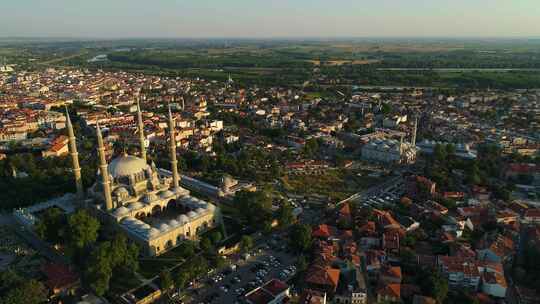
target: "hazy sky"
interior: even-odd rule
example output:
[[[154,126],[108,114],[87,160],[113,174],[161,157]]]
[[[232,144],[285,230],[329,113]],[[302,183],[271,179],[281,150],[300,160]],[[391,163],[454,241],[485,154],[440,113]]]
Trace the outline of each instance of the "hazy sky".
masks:
[[[493,37],[504,36],[540,36],[540,0],[0,0],[0,36],[83,37],[121,38],[126,37],[336,37],[353,36],[357,37],[448,36],[452,37],[475,36]]]

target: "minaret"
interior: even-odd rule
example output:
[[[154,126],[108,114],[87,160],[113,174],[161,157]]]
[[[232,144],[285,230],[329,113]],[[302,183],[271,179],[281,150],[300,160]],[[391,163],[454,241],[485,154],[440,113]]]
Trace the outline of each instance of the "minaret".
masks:
[[[99,160],[99,167],[102,178],[101,185],[102,183],[103,193],[105,201],[106,210],[110,210],[113,208],[112,201],[110,185],[109,181],[109,177],[105,155],[105,150],[102,136],[100,128],[97,122],[96,128],[98,148],[97,148]]]
[[[171,110],[170,105],[169,106],[169,122],[170,144],[170,161],[173,180],[173,187],[175,190],[179,188],[179,177],[177,165],[176,151],[175,128]]]
[[[418,119],[415,115],[415,118],[413,132],[411,140],[411,144],[414,148],[416,146],[417,130],[418,123]]]
[[[137,96],[137,110],[138,126],[139,138],[141,158],[143,158],[146,163],[147,159],[145,144],[144,127],[144,126],[142,118],[141,108],[140,106],[139,99]]]
[[[79,162],[78,153],[76,144],[76,140],[67,107],[66,108],[66,120],[68,132],[70,154],[72,159],[72,163],[76,187],[76,191],[77,199],[81,202],[84,198],[84,190],[82,182],[81,174],[81,170]]]
[[[401,135],[400,140],[399,146],[399,150],[400,156],[402,155],[403,151],[403,137],[405,136]]]

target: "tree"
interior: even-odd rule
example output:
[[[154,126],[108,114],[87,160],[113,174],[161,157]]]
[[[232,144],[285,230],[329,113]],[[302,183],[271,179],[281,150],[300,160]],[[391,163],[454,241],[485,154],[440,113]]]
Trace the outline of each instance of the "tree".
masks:
[[[161,290],[166,292],[171,289],[174,285],[174,283],[171,274],[169,270],[165,268],[165,269],[162,270],[160,274],[160,285]]]
[[[7,292],[4,296],[0,298],[0,303],[5,304],[37,304],[42,303],[47,301],[47,290],[41,282],[32,279],[27,281],[26,280],[16,286],[16,287],[9,290]]]
[[[271,210],[272,202],[270,195],[267,191],[260,191],[252,192],[243,190],[236,194],[234,200],[234,204],[244,219],[251,226],[260,229],[264,228],[266,223],[271,222],[272,218]]]
[[[435,272],[427,273],[424,272],[420,274],[425,278],[420,280],[422,289],[425,293],[430,295],[436,299],[438,303],[442,303],[447,296],[448,292],[448,282],[445,278],[441,276],[439,272]]]
[[[240,247],[242,251],[242,252],[246,252],[253,248],[254,244],[253,239],[251,236],[247,235],[243,235],[240,242]]]
[[[207,237],[203,237],[200,242],[200,246],[203,251],[207,253],[210,253],[214,248],[214,247],[211,240]]]
[[[305,256],[304,255],[300,255],[298,258],[296,263],[298,271],[301,272],[306,270],[308,266],[308,262]]]
[[[455,154],[456,150],[455,146],[452,144],[447,144],[445,147],[446,156],[449,157]]]
[[[195,245],[193,241],[187,240],[186,240],[179,246],[177,250],[183,258],[187,259],[195,255]]]
[[[179,270],[176,274],[175,280],[175,284],[177,288],[183,288],[186,286],[190,279],[190,273],[185,270]]]
[[[473,185],[477,185],[481,183],[480,172],[480,170],[477,163],[475,162],[473,165],[468,168],[466,179],[469,184]]]
[[[392,106],[388,103],[383,103],[381,107],[381,112],[385,115],[387,115],[391,113],[392,111]]]
[[[74,214],[70,216],[68,220],[69,228],[69,237],[73,246],[77,249],[82,249],[94,243],[98,236],[98,231],[100,227],[100,224],[98,220],[91,216],[84,210],[79,210]]]
[[[293,213],[293,209],[290,203],[288,202],[283,202],[278,212],[278,216],[277,217],[279,224],[280,228],[286,228],[290,226],[295,220],[294,214]]]
[[[312,139],[308,139],[305,144],[303,150],[304,155],[307,157],[312,157],[319,152],[319,142],[317,138],[310,138]]]
[[[448,156],[447,153],[446,147],[440,144],[436,144],[434,151],[435,160],[442,163],[446,160],[447,156]]]
[[[296,224],[292,229],[291,234],[290,232],[289,238],[290,246],[296,250],[299,253],[307,251],[311,246],[312,243],[311,230],[310,226],[303,224]]]
[[[222,235],[220,231],[213,231],[209,236],[212,243],[212,244],[217,245],[222,239]]]
[[[36,226],[36,232],[41,238],[54,244],[58,244],[63,240],[64,230],[66,223],[66,218],[63,212],[58,208],[55,207],[47,209],[44,213],[43,216]]]
[[[128,245],[126,237],[122,234],[117,234],[112,242],[107,241],[99,244],[92,252],[88,261],[85,274],[86,281],[90,288],[97,294],[101,296],[108,291],[110,281],[115,270],[119,273],[131,273],[136,272],[139,266],[138,261],[139,247],[133,243]]]
[[[86,269],[85,278],[89,286],[98,296],[102,296],[108,291],[109,287],[109,283],[112,276],[112,268],[111,261],[109,253],[111,248],[110,242],[103,242],[93,251],[88,263],[88,267]]]
[[[192,264],[193,268],[192,267],[194,277],[202,275],[207,272],[208,266],[208,261],[202,256],[197,256],[192,260]]]

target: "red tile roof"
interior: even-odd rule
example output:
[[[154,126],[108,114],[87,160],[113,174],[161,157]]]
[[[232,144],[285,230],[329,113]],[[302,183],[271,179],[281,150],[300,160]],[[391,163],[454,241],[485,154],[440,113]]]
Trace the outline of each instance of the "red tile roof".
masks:
[[[300,297],[300,299],[299,303],[302,304],[323,304],[325,300],[325,293],[314,290],[309,289],[305,289]]]
[[[281,281],[276,279],[272,279],[264,285],[261,287],[269,293],[273,295],[274,297],[287,290],[289,287],[288,285]]]
[[[341,208],[339,212],[340,212],[341,216],[349,216],[351,215],[351,211],[350,208],[349,203],[345,203]]]
[[[325,224],[321,224],[313,230],[312,234],[314,237],[327,238],[331,236],[335,230],[335,228]]]
[[[78,282],[79,278],[77,274],[69,269],[67,266],[59,264],[50,263],[46,264],[42,267],[42,271],[47,278],[45,285],[50,289],[56,289],[68,287]]]
[[[401,280],[402,279],[402,275],[401,268],[398,266],[386,266],[388,267],[383,267],[381,270],[381,274],[382,276],[386,276]]]
[[[537,208],[533,209],[529,209],[525,211],[524,215],[525,217],[536,218],[540,218],[540,208]]]
[[[309,268],[305,278],[305,281],[312,284],[324,286],[330,286],[334,291],[337,287],[339,280],[340,270],[328,267],[313,266]]]
[[[378,294],[382,296],[388,296],[388,297],[400,299],[401,297],[401,285],[396,283],[393,283],[389,284],[384,284],[377,289],[377,294]]]
[[[508,171],[513,172],[511,173],[526,174],[532,174],[538,172],[540,172],[540,166],[530,163],[532,164],[526,163],[513,163],[515,164],[510,164],[508,167]]]

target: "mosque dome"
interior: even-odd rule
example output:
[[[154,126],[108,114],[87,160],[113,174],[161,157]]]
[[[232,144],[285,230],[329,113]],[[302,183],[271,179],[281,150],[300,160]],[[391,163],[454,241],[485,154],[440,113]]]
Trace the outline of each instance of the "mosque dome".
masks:
[[[149,168],[144,159],[129,155],[125,154],[112,160],[112,161],[108,166],[108,171],[110,175],[114,178],[126,176],[130,176],[141,173]]]

